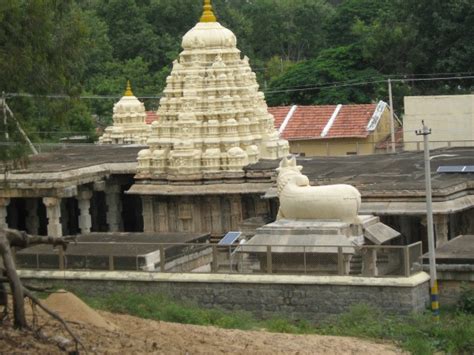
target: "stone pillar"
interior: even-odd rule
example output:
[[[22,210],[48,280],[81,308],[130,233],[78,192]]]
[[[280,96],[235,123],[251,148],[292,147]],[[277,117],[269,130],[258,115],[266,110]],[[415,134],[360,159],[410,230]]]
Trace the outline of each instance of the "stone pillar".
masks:
[[[39,231],[39,227],[38,206],[38,200],[34,198],[30,199],[27,199],[26,202],[26,228],[28,233],[32,235],[38,235]]]
[[[376,249],[365,249],[362,256],[362,275],[368,277],[374,277],[378,276],[377,259],[377,253]]]
[[[155,232],[154,214],[153,201],[153,197],[149,196],[142,196],[142,210],[143,222],[144,232]]]
[[[63,233],[61,221],[61,198],[46,197],[48,198],[43,198],[43,202],[46,207],[47,217],[48,221],[47,230],[48,236],[55,237],[62,237]]]
[[[239,230],[239,226],[242,221],[242,205],[241,196],[239,195],[234,195],[230,197],[230,215],[231,219],[230,224],[230,228],[235,231]]]
[[[107,186],[106,191],[105,189],[107,210],[106,216],[107,222],[109,228],[109,232],[117,232],[121,230],[121,224],[122,220],[121,215],[122,210],[121,195],[121,190],[119,185],[114,185],[110,186]]]
[[[192,225],[191,225],[193,217],[192,212],[192,205],[188,199],[186,198],[185,198],[180,201],[179,200],[178,209],[178,231],[181,232],[191,232],[192,230]]]
[[[157,218],[158,226],[157,231],[162,232],[169,232],[168,213],[168,202],[166,201],[158,201],[158,214],[157,212],[158,217]]]
[[[449,219],[448,215],[434,215],[433,218],[434,225],[434,229],[436,241],[436,247],[439,247],[443,245],[448,242],[449,228],[448,230]]]
[[[93,195],[92,191],[85,189],[79,190],[76,198],[78,201],[78,205],[80,213],[78,220],[79,227],[81,234],[87,234],[91,232],[92,222],[90,211],[91,203],[91,199]]]
[[[218,236],[223,235],[222,220],[222,216],[221,201],[220,197],[210,197],[208,201],[209,201],[211,213],[211,235],[214,236]]]
[[[10,203],[10,199],[8,198],[0,198],[0,229],[6,229],[8,228],[7,217],[7,208]]]

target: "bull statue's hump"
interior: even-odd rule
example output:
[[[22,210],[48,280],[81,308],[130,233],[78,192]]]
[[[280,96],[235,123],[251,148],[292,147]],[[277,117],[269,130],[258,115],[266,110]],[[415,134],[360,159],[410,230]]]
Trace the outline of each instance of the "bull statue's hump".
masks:
[[[358,223],[358,213],[361,203],[361,196],[358,190],[353,186],[344,184],[321,186],[310,186],[308,177],[301,173],[302,167],[297,165],[295,157],[289,159],[285,158],[280,162],[280,166],[277,170],[278,174],[277,184],[280,203],[278,218],[313,220],[337,220],[349,223]]]

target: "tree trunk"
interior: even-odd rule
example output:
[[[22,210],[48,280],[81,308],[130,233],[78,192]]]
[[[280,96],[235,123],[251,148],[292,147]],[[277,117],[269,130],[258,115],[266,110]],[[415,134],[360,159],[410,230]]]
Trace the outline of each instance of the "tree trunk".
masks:
[[[7,306],[7,302],[8,300],[6,291],[3,283],[0,280],[0,306],[8,307]],[[0,270],[0,276],[2,276],[1,269]]]
[[[22,285],[15,268],[9,242],[4,231],[0,229],[0,255],[2,256],[5,270],[7,278],[8,278],[13,298],[14,326],[17,328],[26,328],[27,326],[24,305],[24,295]]]

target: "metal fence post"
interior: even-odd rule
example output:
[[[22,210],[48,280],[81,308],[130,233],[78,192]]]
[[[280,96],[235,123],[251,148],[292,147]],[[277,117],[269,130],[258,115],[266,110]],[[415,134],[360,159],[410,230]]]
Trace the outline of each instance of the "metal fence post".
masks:
[[[403,248],[404,260],[404,273],[405,277],[409,277],[410,275],[410,267],[409,252],[409,248],[410,247],[406,246]]]
[[[64,251],[62,247],[61,248],[60,246],[58,255],[59,259],[59,268],[60,270],[64,270]]]
[[[165,251],[163,245],[160,245],[160,272],[165,272]]]
[[[213,244],[212,247],[212,261],[211,266],[212,264],[211,272],[213,273],[217,273],[218,271],[218,259],[217,248],[216,244]]]
[[[272,272],[272,260],[271,245],[267,245],[267,254],[266,252],[267,260],[267,273],[271,274]]]
[[[423,263],[422,259],[423,253],[423,251],[422,244],[423,243],[419,242],[418,247],[419,252],[418,255],[418,262],[421,266]]]
[[[303,250],[304,262],[304,272],[306,275],[307,271],[307,263],[306,250],[306,246],[303,246]]]
[[[338,275],[345,275],[344,265],[343,248],[341,247],[339,247],[337,248],[338,252],[338,264],[337,262],[338,270]]]
[[[109,271],[114,271],[114,257],[113,255],[109,255]]]

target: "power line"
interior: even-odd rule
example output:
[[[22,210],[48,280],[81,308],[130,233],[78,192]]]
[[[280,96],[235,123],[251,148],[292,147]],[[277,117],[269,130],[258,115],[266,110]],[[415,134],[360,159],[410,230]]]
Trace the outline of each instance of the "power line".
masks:
[[[304,86],[290,87],[279,90],[264,91],[265,94],[281,93],[286,92],[295,92],[304,91],[321,90],[331,88],[354,86],[360,86],[381,83],[385,83],[388,79],[382,79],[370,81],[365,81],[353,82],[357,79],[352,79],[352,80],[333,82],[317,86]],[[77,97],[64,94],[41,94],[19,93],[6,93],[7,98],[23,97],[57,99],[73,99],[96,100],[116,100],[122,97],[118,95],[82,95]],[[394,82],[406,82],[429,81],[463,80],[468,79],[474,79],[474,75],[467,76],[455,76],[445,77],[423,78],[389,78]],[[162,95],[144,95],[136,97],[140,99],[160,99]],[[373,78],[380,78],[380,76],[368,76],[367,79]]]
[[[373,81],[367,81],[351,83],[349,82],[344,84],[334,83],[330,83],[319,86],[300,88],[290,88],[286,89],[269,91],[265,91],[265,94],[281,93],[286,92],[313,91],[311,90],[322,90],[330,88],[344,87],[353,86],[361,86],[371,84],[382,83],[386,83],[387,80],[375,80]],[[418,78],[408,79],[406,78],[390,79],[394,82],[404,82],[408,81],[412,82],[417,81],[436,81],[455,80],[474,79],[474,76],[465,76],[461,77],[450,77],[428,78]]]
[[[470,75],[474,75],[474,72],[468,72],[464,73],[444,73],[422,74],[415,74],[411,75],[407,74],[389,75],[378,75],[362,76],[356,79],[352,79],[344,81],[334,82],[328,83],[321,86],[338,84],[342,83],[343,84],[354,82],[358,83],[357,80],[366,79],[364,80],[376,79],[381,81],[379,82],[386,82],[389,78],[393,81],[415,81],[419,78],[409,77],[406,76],[418,76],[426,75],[424,76],[440,75],[461,75],[461,74],[465,75],[469,74]],[[289,87],[285,88],[281,88],[281,90],[286,89],[291,89],[310,88],[315,87],[312,85],[300,85],[302,86]],[[441,80],[444,79],[450,79],[454,77],[447,78],[449,77],[437,77],[432,79],[437,79]],[[466,78],[466,76],[460,77],[461,76],[456,76],[455,79],[461,79]],[[471,76],[467,76],[468,79]],[[380,78],[384,78],[383,80]]]

